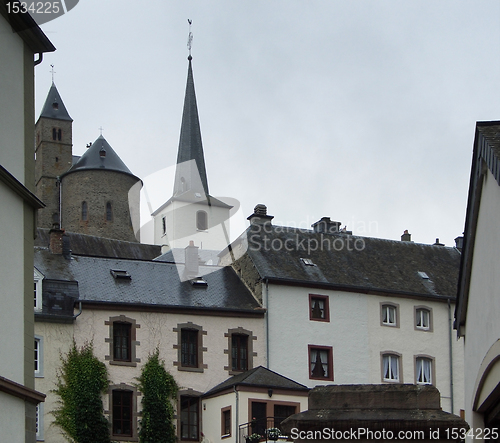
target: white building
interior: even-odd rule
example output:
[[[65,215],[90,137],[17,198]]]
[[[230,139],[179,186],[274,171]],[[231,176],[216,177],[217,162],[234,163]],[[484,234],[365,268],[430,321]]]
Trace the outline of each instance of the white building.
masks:
[[[500,122],[478,122],[476,127],[464,239],[464,251],[460,272],[458,301],[455,317],[458,336],[465,340],[465,403],[466,419],[474,432],[484,428],[500,428],[500,326],[499,322],[500,308],[500,276],[498,270],[500,263],[500,231],[498,227],[500,212]],[[490,430],[485,430],[481,438],[497,438],[490,435]]]
[[[236,255],[247,249],[246,253],[232,265],[266,310],[266,336],[268,368],[307,386],[333,384],[414,383],[433,384],[440,390],[443,409],[458,414],[463,407],[463,342],[452,335],[452,318],[460,258],[459,250],[438,244],[432,245],[414,244],[406,232],[403,236],[404,242],[354,236],[349,232],[339,232],[339,223],[325,218],[314,224],[312,231],[273,225],[264,205],[258,205],[250,219],[251,225],[240,241],[233,244],[232,253]],[[224,265],[232,262],[228,253],[220,259]]]
[[[34,390],[33,355],[34,351],[33,288],[33,241],[35,230],[34,226],[36,210],[44,205],[34,196],[34,66],[41,62],[44,52],[55,51],[54,47],[28,14],[8,14],[6,5],[3,1],[0,5],[0,69],[2,80],[0,84],[0,224],[4,230],[0,238],[0,264],[2,271],[2,281],[0,285],[0,331],[2,335],[0,346],[0,421],[1,439],[10,443],[34,442],[36,431],[36,410],[38,402],[43,402],[44,395]]]

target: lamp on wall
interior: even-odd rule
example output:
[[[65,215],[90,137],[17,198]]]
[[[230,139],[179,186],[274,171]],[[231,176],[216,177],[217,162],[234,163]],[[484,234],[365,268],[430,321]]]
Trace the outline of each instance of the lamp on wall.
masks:
[[[270,389],[269,387],[268,392],[269,397],[272,397],[273,393],[273,389],[271,387]]]

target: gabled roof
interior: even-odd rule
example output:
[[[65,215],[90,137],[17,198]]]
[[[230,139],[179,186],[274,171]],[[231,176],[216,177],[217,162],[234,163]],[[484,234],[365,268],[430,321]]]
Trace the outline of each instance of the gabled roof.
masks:
[[[205,393],[204,397],[210,396],[214,394],[236,386],[258,387],[267,388],[288,390],[301,391],[309,391],[309,388],[262,366],[259,366],[246,372],[231,377]]]
[[[191,160],[195,160],[197,167],[188,172],[192,175],[199,174],[199,177],[185,177],[189,184],[193,184],[196,188],[190,188],[195,192],[209,194],[202,142],[200,126],[197,107],[191,61],[193,57],[189,56],[188,75],[187,80],[185,97],[180,136],[177,161],[177,165],[187,162]],[[174,187],[174,195],[180,194],[189,189],[183,189],[181,181],[182,175],[186,173],[177,166]],[[201,187],[197,189],[201,182]]]
[[[246,232],[248,247],[246,255],[252,262],[262,280],[268,279],[276,283],[328,288],[358,292],[376,292],[412,295],[421,295],[433,298],[454,297],[456,293],[460,254],[456,248],[356,236],[342,233],[320,233],[310,230],[276,226],[266,223],[266,225],[251,225]],[[313,264],[308,265],[303,259],[309,258]]]
[[[463,328],[466,322],[470,277],[474,252],[475,236],[485,172],[490,171],[500,187],[500,121],[491,121],[489,122],[477,122],[475,134],[467,207],[465,225],[463,249],[458,287],[458,299],[455,311],[455,327],[459,336],[465,335]]]
[[[135,177],[118,155],[101,134],[96,140],[70,169],[64,175],[77,171],[88,170],[106,170],[119,172],[127,174],[139,179]]]
[[[85,303],[110,306],[145,310],[172,309],[196,310],[239,313],[237,315],[256,316],[263,316],[263,310],[231,267],[221,268],[203,277],[207,284],[202,286],[193,285],[190,281],[180,282],[176,264],[154,261],[146,261],[83,256],[73,256],[68,260],[62,255],[54,255],[46,248],[36,247],[34,261],[37,268],[47,280],[74,281],[78,282],[79,300]],[[126,279],[116,278],[111,271],[118,275],[120,271],[124,271],[131,277]]]
[[[73,121],[68,112],[56,87],[54,83],[52,84],[43,107],[39,118],[49,118],[59,120]]]

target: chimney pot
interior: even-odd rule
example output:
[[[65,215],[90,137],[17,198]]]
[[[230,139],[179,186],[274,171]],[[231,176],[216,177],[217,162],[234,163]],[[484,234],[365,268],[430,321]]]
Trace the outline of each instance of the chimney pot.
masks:
[[[411,234],[407,231],[409,230],[405,230],[402,236],[401,237],[401,241],[410,242],[411,242]]]
[[[260,223],[260,224],[269,223],[270,225],[272,218],[273,220],[274,216],[267,215],[267,209],[266,205],[262,204],[257,204],[254,209],[254,213],[247,218],[247,220],[249,220],[251,224],[255,224]]]
[[[338,233],[340,230],[341,222],[333,221],[328,217],[322,217],[320,220],[310,226],[313,228],[314,232],[321,233]]]

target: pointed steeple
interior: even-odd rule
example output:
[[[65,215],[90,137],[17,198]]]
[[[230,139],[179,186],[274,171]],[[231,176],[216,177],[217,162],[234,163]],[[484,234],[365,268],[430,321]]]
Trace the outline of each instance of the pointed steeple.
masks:
[[[67,110],[54,83],[52,83],[51,87],[40,115],[40,118],[44,117],[54,119],[61,120],[74,121],[69,115]]]
[[[200,127],[194,85],[191,58],[191,54],[188,58],[189,62],[187,82],[181,128],[177,162],[177,166],[174,187],[174,196],[182,194],[188,191],[207,195],[209,194]]]

